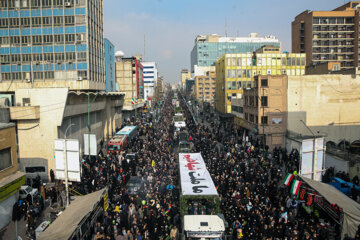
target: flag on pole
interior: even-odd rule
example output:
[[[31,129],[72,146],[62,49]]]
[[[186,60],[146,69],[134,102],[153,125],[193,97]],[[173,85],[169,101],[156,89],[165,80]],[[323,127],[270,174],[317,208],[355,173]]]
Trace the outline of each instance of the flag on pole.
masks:
[[[301,181],[296,180],[294,181],[293,182],[291,189],[291,194],[296,195],[298,194],[300,187],[302,183]]]
[[[138,103],[138,99],[135,98],[135,103]]]
[[[283,181],[283,185],[284,184],[287,186],[289,186],[294,177],[294,174],[292,174],[288,173]]]
[[[134,104],[135,102],[133,98],[131,100],[131,104]]]

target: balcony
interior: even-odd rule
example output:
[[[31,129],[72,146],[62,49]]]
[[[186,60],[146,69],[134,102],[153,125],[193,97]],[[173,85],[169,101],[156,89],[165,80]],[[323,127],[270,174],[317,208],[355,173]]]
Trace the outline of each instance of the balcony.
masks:
[[[11,120],[35,120],[40,119],[40,106],[23,106],[19,107],[11,107],[10,110],[10,116]]]

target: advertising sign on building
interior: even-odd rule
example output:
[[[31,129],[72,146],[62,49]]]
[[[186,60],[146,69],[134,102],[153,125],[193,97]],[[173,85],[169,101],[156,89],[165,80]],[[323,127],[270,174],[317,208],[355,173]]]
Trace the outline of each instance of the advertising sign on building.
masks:
[[[80,182],[81,180],[80,164],[79,145],[79,141],[76,139],[72,140],[68,139],[64,140],[65,139],[56,139],[54,142],[55,149],[56,171],[56,179],[65,180],[65,165],[67,165],[67,173],[69,181],[73,181]],[[65,141],[66,143],[66,149],[65,146]]]
[[[90,155],[92,156],[96,156],[97,154],[97,144],[96,135],[94,134],[90,134],[90,147],[89,144],[89,136],[88,134],[84,134],[84,153],[85,155],[89,155],[89,146],[90,148]]]

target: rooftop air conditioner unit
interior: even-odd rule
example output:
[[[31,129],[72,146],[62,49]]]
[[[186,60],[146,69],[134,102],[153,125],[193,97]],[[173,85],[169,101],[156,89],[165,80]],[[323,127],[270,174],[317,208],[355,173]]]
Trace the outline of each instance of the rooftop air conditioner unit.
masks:
[[[29,83],[31,82],[30,78],[26,78],[26,82]]]
[[[83,80],[83,77],[77,77],[79,78],[76,80],[81,81]]]
[[[71,2],[65,2],[65,7],[71,7]]]

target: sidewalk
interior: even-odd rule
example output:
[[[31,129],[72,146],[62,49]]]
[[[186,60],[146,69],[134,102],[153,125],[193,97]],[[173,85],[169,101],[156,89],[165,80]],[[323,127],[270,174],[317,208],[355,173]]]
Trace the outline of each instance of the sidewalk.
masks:
[[[6,227],[1,230],[0,231],[0,240],[16,240],[16,226],[15,222],[11,221]],[[49,203],[45,201],[45,206],[44,210],[41,215],[36,221],[35,227],[39,226],[42,222],[47,221],[51,221],[50,213],[53,212],[53,209],[49,207]],[[27,239],[31,239],[26,236],[26,231],[27,229],[26,224],[26,220],[24,220],[24,216],[23,215],[19,222],[18,223],[18,234],[23,240]]]

